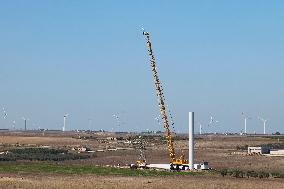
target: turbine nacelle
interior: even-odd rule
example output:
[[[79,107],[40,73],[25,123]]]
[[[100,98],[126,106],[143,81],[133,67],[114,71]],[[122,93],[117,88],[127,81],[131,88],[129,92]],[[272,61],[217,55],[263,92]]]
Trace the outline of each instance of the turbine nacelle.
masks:
[[[23,120],[25,121],[29,121],[29,118],[22,117]]]
[[[265,123],[269,120],[267,119],[265,119],[259,116],[258,115],[258,119]]]
[[[246,119],[251,119],[253,118],[247,115],[246,115],[243,111],[241,115]]]

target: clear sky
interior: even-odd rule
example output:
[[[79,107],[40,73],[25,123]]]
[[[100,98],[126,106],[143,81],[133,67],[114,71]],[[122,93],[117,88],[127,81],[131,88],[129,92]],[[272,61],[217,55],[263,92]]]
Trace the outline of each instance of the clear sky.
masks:
[[[269,119],[267,133],[278,131],[284,134],[284,89],[283,85],[284,51],[284,1],[245,0],[237,1],[165,1],[125,1],[108,0],[102,1],[60,1],[56,0],[44,1],[14,1],[0,1],[0,105],[5,108],[8,115],[5,120],[1,115],[0,122],[1,128],[10,128],[14,119],[18,128],[23,128],[23,116],[29,118],[28,128],[39,128],[61,129],[63,122],[63,114],[69,113],[67,129],[82,129],[130,130],[162,130],[155,119],[159,113],[146,45],[141,30],[141,26],[151,33],[152,42],[161,80],[164,86],[167,102],[173,114],[176,131],[187,131],[188,111],[196,112],[196,122],[202,122],[205,130],[238,132],[245,127],[240,112],[245,112],[253,118],[248,121],[248,132],[262,133],[263,129],[261,121],[256,118],[259,115]],[[206,126],[210,120],[211,114],[220,122],[211,129]],[[119,114],[121,121],[120,129],[118,128],[113,114]]]

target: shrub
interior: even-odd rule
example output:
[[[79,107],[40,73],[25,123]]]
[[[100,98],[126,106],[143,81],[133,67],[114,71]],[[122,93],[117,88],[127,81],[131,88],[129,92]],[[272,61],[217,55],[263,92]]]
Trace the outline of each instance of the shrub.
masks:
[[[228,172],[227,169],[222,169],[220,172],[223,177],[227,175]]]
[[[69,160],[84,159],[89,158],[93,155],[87,154],[78,154],[68,153],[68,151],[67,150],[57,149],[37,148],[23,148],[21,149],[13,149],[7,154],[0,155],[0,161],[11,161],[22,160],[26,160],[35,161],[33,160],[42,161],[60,161]]]
[[[233,176],[237,178],[241,177],[242,172],[239,170],[237,169],[233,171]]]
[[[261,178],[268,178],[269,177],[269,173],[265,172],[261,171],[263,172],[259,172],[258,175],[258,176],[261,180]]]
[[[254,171],[248,171],[247,170],[246,175],[249,179],[249,177],[254,177],[254,178],[258,177],[258,174]]]

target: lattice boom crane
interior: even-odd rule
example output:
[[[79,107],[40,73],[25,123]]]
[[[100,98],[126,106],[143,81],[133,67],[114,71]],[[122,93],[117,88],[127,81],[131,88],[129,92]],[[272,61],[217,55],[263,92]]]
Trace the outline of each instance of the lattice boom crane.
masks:
[[[188,160],[185,159],[183,154],[180,158],[176,158],[176,157],[173,138],[170,130],[170,126],[168,118],[168,115],[165,103],[165,99],[163,94],[163,90],[158,74],[156,66],[155,58],[153,52],[151,43],[150,39],[150,35],[149,32],[147,32],[143,31],[143,35],[145,36],[146,40],[151,63],[152,72],[156,88],[157,95],[159,103],[160,110],[162,121],[163,119],[163,124],[167,141],[167,145],[169,153],[170,159],[171,164],[177,165],[188,164]]]

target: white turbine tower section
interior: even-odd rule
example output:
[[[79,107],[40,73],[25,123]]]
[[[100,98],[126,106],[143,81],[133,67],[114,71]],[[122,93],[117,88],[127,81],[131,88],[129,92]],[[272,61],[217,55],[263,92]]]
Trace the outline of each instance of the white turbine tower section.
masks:
[[[245,125],[244,129],[244,133],[247,134],[247,121],[248,119],[252,119],[252,118],[248,116],[243,112],[242,111],[242,115],[244,118],[244,127]]]
[[[199,123],[199,134],[202,135],[202,125],[199,121],[198,125]]]
[[[266,124],[268,120],[269,119],[265,119],[259,116],[258,115],[258,119],[262,121],[263,123],[263,134],[266,134]]]
[[[189,165],[189,169],[192,170],[194,169],[194,112],[189,112],[189,157],[188,161]]]
[[[28,118],[22,117],[22,118],[24,121],[24,129],[26,132],[27,128],[27,121],[30,119]]]
[[[70,114],[66,114],[62,117],[64,118],[63,121],[63,126],[62,130],[63,132],[66,131],[66,120],[69,115]]]
[[[16,121],[14,120],[12,123],[12,129],[15,130],[16,125]]]

